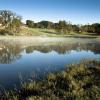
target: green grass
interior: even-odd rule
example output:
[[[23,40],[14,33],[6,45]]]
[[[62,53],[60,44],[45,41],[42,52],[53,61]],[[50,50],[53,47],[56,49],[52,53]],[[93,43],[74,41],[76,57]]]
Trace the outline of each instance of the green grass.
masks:
[[[33,28],[29,28],[25,27],[27,28],[22,28],[20,33],[18,33],[22,35],[35,36],[42,36],[55,37],[82,37],[87,38],[85,37],[90,38],[95,38],[98,36],[94,34],[83,33],[79,33],[71,32],[67,34],[61,34],[55,33],[57,32],[53,29],[47,29]]]
[[[27,28],[22,28],[20,33],[18,34],[27,35],[31,36],[29,35],[37,36],[46,35],[47,36],[51,34],[49,33],[54,34],[55,34],[53,29],[47,29],[33,28],[29,28],[25,27]]]
[[[73,64],[67,65],[67,67],[63,71],[55,73],[51,73],[43,80],[38,82],[30,80],[32,81],[28,82],[25,82],[21,84],[21,88],[19,90],[15,91],[6,91],[6,95],[5,93],[4,97],[10,100],[91,100],[89,99],[96,100],[100,100],[100,61],[95,61],[91,60],[93,61],[83,61],[79,63],[81,64]]]
[[[34,28],[22,27],[20,33],[16,33],[16,36],[38,36],[51,37],[76,37],[89,38],[95,38],[100,37],[98,35],[94,34],[87,33],[83,32],[84,33],[79,33],[71,32],[67,34],[61,34],[57,33],[54,29],[48,29]],[[2,28],[1,30],[1,34],[3,35],[7,35],[7,33],[3,33],[6,31],[2,31]]]

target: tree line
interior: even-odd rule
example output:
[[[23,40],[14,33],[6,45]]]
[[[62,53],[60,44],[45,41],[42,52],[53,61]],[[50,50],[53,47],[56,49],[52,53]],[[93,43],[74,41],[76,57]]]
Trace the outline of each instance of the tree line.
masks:
[[[91,24],[83,25],[74,25],[70,22],[68,20],[68,22],[64,20],[62,20],[57,23],[56,23],[49,21],[42,21],[35,23],[34,21],[30,20],[26,20],[26,21],[25,25],[30,28],[36,28],[49,29],[53,29],[57,32],[55,33],[62,34],[68,34],[72,32],[79,33],[85,32],[90,33],[96,33],[100,34],[100,23],[96,23],[89,25]],[[23,25],[22,20],[21,22],[22,18],[22,17],[15,13],[11,11],[7,10],[0,10],[0,26],[1,24],[3,28],[4,29],[0,31],[0,35],[2,32],[2,31],[6,33],[12,34],[15,35],[15,33],[19,33],[22,25]]]
[[[40,28],[45,29],[43,28],[48,29],[55,29],[57,33],[64,34],[71,33],[72,32],[83,33],[81,32],[94,33],[100,33],[100,23],[94,23],[90,25],[89,24],[87,25],[77,25],[73,24],[70,22],[68,22],[64,20],[57,22],[59,23],[55,23],[48,21],[43,21],[35,23],[33,22],[35,21],[30,20],[26,20],[26,23],[27,27],[34,28]]]

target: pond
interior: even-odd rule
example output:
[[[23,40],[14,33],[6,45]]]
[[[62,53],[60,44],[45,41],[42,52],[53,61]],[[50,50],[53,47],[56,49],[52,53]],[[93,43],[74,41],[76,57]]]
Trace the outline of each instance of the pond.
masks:
[[[20,84],[21,81],[30,80],[30,79],[35,80],[41,80],[46,75],[51,72],[56,72],[62,70],[66,67],[67,64],[75,63],[79,63],[81,60],[86,59],[92,59],[99,60],[100,62],[100,42],[95,39],[70,38],[48,38],[34,39],[30,38],[24,39],[20,38],[22,39],[0,39],[0,89],[4,87],[5,88],[9,89],[15,87],[15,86]]]

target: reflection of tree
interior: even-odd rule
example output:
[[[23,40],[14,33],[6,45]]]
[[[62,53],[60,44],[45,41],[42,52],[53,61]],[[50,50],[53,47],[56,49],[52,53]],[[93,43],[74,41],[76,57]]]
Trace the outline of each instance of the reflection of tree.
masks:
[[[4,44],[3,43],[3,47],[1,51],[0,49],[0,63],[2,63],[7,64],[13,62],[11,61],[15,61],[15,60],[20,58],[22,56],[20,54],[21,50],[19,45],[15,44],[11,45],[12,44],[6,44],[8,43]]]
[[[34,47],[30,46],[26,48],[26,53],[29,54],[27,53],[32,53],[33,52],[33,48]]]
[[[39,51],[43,53],[48,53],[52,51],[55,51],[60,54],[70,53],[72,49],[73,50],[76,50],[78,52],[84,50],[88,51],[89,50],[95,53],[96,55],[96,53],[99,54],[100,52],[100,47],[99,49],[100,44],[96,43],[83,43],[81,44],[77,43],[69,44],[63,43],[61,44],[62,43],[58,44],[50,45],[50,44],[45,46],[45,45],[40,46],[42,45],[38,46],[31,46],[26,48],[26,53],[31,53],[35,50]]]
[[[46,46],[46,42],[44,46],[44,44],[36,46],[29,46],[25,48],[26,47],[24,47],[26,51],[26,53],[31,53],[36,50],[37,51],[39,51],[43,53],[48,53],[52,51],[54,51],[60,54],[70,53],[72,49],[73,50],[74,50],[78,52],[79,52],[83,50],[87,51],[89,50],[95,53],[96,54],[100,54],[100,50],[99,46],[100,48],[100,43],[79,43],[81,44],[77,43],[68,43],[70,44],[62,42],[60,43],[48,44],[48,42]],[[20,58],[21,57],[20,52],[24,49],[21,49],[22,45],[18,43],[12,42],[12,44],[10,40],[10,42],[4,42],[4,43],[0,41],[0,48],[2,48],[0,51],[0,63],[10,63]]]
[[[31,53],[35,50],[39,51],[43,53],[47,53],[52,51],[50,50],[49,46],[30,46],[26,48],[26,53]]]

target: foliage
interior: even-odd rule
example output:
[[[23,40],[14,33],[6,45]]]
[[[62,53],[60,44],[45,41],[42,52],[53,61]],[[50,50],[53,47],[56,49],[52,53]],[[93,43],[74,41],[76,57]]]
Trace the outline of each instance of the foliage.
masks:
[[[9,31],[5,29],[1,29],[0,31],[0,35],[9,35],[7,34],[11,35],[13,34],[9,33]]]
[[[52,29],[53,27],[53,22],[47,21],[42,21],[37,23],[37,27],[40,28]]]
[[[67,65],[66,69],[64,71],[56,73],[51,73],[42,81],[37,82],[35,81],[25,82],[21,85],[21,89],[16,91],[8,92],[6,92],[7,98],[13,98],[10,100],[35,100],[33,99],[43,100],[47,99],[54,100],[58,100],[62,99],[64,100],[68,99],[75,100],[90,100],[92,98],[94,100],[99,100],[100,98],[100,79],[99,81],[100,73],[100,62],[98,61],[83,61],[79,64],[73,64]],[[18,99],[13,99],[16,98]]]
[[[0,10],[0,14],[1,22],[2,26],[4,26],[4,29],[8,31],[8,33],[12,33],[15,34],[13,33],[19,32],[21,24],[21,16],[19,16],[16,14],[8,10]]]
[[[67,30],[66,27],[67,26],[66,21],[59,21],[58,26],[56,28],[57,32],[61,33],[62,34],[66,33]]]
[[[12,12],[8,10],[0,10],[0,16],[2,19],[2,25],[6,27],[7,27],[9,23],[13,20],[13,16],[14,16]]]
[[[26,20],[26,24],[29,28],[33,28],[34,26],[34,22],[31,20]]]
[[[79,33],[80,29],[81,28],[77,25],[72,25],[71,28],[72,26],[72,31],[78,33]]]
[[[7,28],[14,36],[16,34],[14,33],[19,33],[20,32],[20,28],[21,22],[19,19],[13,19],[12,24],[11,22]]]
[[[90,33],[100,33],[100,24],[99,23],[95,23],[91,25],[85,25],[81,27],[82,31],[84,31]]]
[[[67,34],[73,32],[77,32],[77,34],[80,30],[78,25],[72,25],[71,22],[62,21],[58,21],[60,22],[56,25],[55,29],[58,33],[63,34]]]

